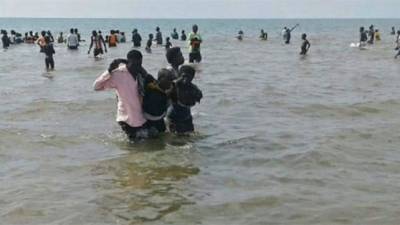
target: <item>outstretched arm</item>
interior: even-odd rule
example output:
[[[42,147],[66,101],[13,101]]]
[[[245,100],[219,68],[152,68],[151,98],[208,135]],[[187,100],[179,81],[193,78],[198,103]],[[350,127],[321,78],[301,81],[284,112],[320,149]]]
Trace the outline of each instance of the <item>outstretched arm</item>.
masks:
[[[300,25],[298,24],[297,24],[292,28],[289,30],[292,31],[298,26]]]

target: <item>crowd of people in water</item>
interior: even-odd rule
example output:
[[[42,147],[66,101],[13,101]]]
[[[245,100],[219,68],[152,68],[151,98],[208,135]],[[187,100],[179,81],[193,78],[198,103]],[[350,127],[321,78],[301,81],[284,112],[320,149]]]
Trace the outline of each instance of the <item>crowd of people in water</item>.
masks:
[[[142,47],[142,37],[137,29],[133,29],[131,40],[135,49],[129,51],[126,58],[113,60],[107,71],[97,78],[94,83],[94,90],[99,91],[110,89],[115,89],[117,96],[117,121],[130,140],[156,137],[168,130],[173,133],[180,134],[189,134],[194,132],[193,119],[191,113],[191,108],[201,101],[203,96],[202,91],[192,82],[196,72],[192,64],[184,64],[185,60],[180,48],[172,46],[171,39],[184,41],[188,42],[190,63],[200,63],[202,59],[200,48],[202,41],[197,25],[193,25],[188,37],[183,29],[180,36],[175,27],[170,36],[165,38],[165,43],[160,28],[156,26],[155,35],[149,33],[145,48],[146,52],[151,53],[153,43],[166,49],[166,57],[169,67],[160,69],[156,78],[149,74],[142,65],[142,54],[137,48]],[[12,30],[9,36],[7,31],[1,29],[3,48],[7,48],[11,45],[23,43],[39,45],[40,52],[45,53],[45,65],[48,70],[54,69],[54,56],[55,52],[53,43],[65,44],[70,51],[79,49],[81,42],[85,42],[76,28],[71,28],[69,33],[65,38],[63,32],[59,33],[58,37],[54,38],[50,30],[39,33],[28,32],[23,35]],[[104,37],[101,30],[93,30],[90,39],[88,54],[93,50],[94,57],[105,54],[107,50],[127,41],[125,33],[118,30],[112,30]],[[364,27],[360,27],[360,41],[357,46],[362,50],[367,45],[372,45],[377,41],[381,40],[380,32],[371,25],[367,31]],[[297,24],[291,28],[286,27],[282,30],[281,35],[285,44],[290,44],[291,38],[291,32],[300,25]],[[301,36],[302,40],[300,55],[306,55],[312,45],[307,39],[307,34],[303,33]],[[392,26],[391,35],[396,35],[396,59],[400,54],[400,30],[396,31]],[[268,41],[268,33],[261,29],[259,38],[263,41]],[[240,41],[244,41],[244,33],[241,29],[236,38]]]
[[[164,46],[166,50],[166,59],[170,66],[159,70],[157,78],[148,73],[142,65],[142,53],[137,49],[130,50],[126,58],[113,60],[107,71],[97,78],[94,83],[94,90],[99,91],[110,89],[115,89],[117,97],[117,121],[130,140],[134,140],[157,137],[168,130],[173,133],[186,135],[194,132],[194,128],[191,108],[201,101],[203,96],[202,92],[193,82],[196,71],[193,64],[184,65],[185,59],[179,47],[172,47],[170,37],[166,37],[164,45],[162,34],[157,26],[155,38],[150,33],[145,50],[150,53],[153,41],[159,46]],[[50,31],[43,31],[39,34],[31,32],[26,33],[24,38],[21,34],[12,31],[9,37],[6,31],[1,30],[3,47],[7,48],[12,44],[26,43],[39,45],[40,52],[45,54],[45,63],[48,70],[54,69],[54,51],[53,42],[64,43],[70,51],[79,49],[82,40],[78,29],[71,28],[69,33],[65,38],[63,32],[55,39]],[[109,34],[104,37],[101,31],[94,30],[90,39],[89,55],[92,49],[95,57],[107,52],[107,48],[112,48],[126,41],[125,33],[117,30],[111,30]],[[189,63],[201,63],[200,47],[202,40],[197,25],[193,25],[191,34],[187,37],[184,30],[179,37],[175,28],[171,34],[172,39],[177,40],[188,41],[189,47]],[[132,32],[133,47],[137,48],[141,46],[142,38],[137,29]]]
[[[6,30],[1,30],[3,48],[6,49],[12,45],[24,43],[31,44],[36,44],[40,47],[40,51],[46,55],[45,63],[48,70],[54,69],[54,60],[53,55],[56,54],[52,43],[65,44],[69,50],[77,50],[79,47],[81,42],[85,42],[82,38],[77,28],[71,28],[69,34],[65,36],[63,32],[59,33],[58,37],[54,38],[51,31],[33,32],[34,31],[27,32],[23,35],[11,29],[10,36]],[[151,48],[154,43],[159,46],[164,46],[166,50],[172,47],[171,38],[174,40],[189,41],[189,62],[200,62],[201,60],[200,46],[202,39],[198,31],[198,25],[193,25],[191,34],[190,32],[188,38],[184,29],[179,36],[176,28],[174,28],[170,36],[172,37],[166,37],[165,42],[163,42],[163,36],[158,26],[156,29],[155,39],[153,34],[149,34],[145,49],[146,52],[151,53]],[[88,50],[89,55],[93,48],[93,52],[94,58],[107,53],[107,45],[109,49],[115,47],[120,43],[126,43],[127,39],[125,33],[118,30],[110,30],[109,34],[103,36],[101,29],[100,31],[93,30],[90,40],[90,46]],[[132,39],[133,47],[138,48],[142,46],[142,37],[136,28],[132,32]]]

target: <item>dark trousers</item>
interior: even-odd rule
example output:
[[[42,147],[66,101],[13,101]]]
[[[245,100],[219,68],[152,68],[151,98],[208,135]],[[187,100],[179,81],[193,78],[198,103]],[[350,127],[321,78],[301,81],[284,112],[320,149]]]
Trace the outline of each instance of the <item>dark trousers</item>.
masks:
[[[189,62],[191,63],[195,62],[195,61],[199,63],[200,61],[201,63],[202,57],[200,52],[192,52],[194,53],[190,53],[189,56]]]
[[[128,124],[124,122],[118,122],[121,127],[121,128],[126,134],[130,140],[135,140],[143,138],[147,138],[147,133],[145,128],[141,127],[132,127]]]
[[[54,60],[52,56],[46,56],[45,61],[46,68],[49,69],[49,68],[54,69]]]

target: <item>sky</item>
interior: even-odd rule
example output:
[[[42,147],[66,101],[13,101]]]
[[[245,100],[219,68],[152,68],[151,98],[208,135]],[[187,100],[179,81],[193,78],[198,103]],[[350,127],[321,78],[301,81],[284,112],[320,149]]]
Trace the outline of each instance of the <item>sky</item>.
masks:
[[[400,18],[400,0],[0,0],[0,17],[33,17],[46,18],[50,17],[61,18]]]

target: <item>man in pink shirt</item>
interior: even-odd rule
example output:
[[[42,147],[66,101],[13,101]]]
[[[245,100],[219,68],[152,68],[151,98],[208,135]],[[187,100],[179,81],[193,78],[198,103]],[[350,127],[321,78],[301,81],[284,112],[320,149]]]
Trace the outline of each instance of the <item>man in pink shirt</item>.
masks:
[[[118,99],[118,107],[116,120],[127,135],[130,140],[134,140],[148,137],[149,135],[148,129],[146,129],[146,120],[143,115],[142,106],[142,97],[139,93],[141,88],[140,80],[146,75],[145,71],[142,67],[142,54],[136,50],[131,50],[127,56],[127,64],[122,64],[116,69],[112,71],[106,71],[99,77],[98,77],[94,83],[94,90],[99,91],[110,89],[115,89]]]

